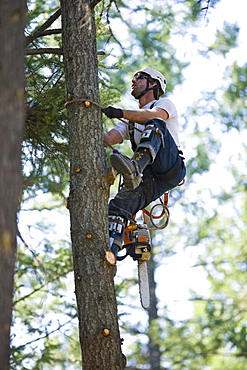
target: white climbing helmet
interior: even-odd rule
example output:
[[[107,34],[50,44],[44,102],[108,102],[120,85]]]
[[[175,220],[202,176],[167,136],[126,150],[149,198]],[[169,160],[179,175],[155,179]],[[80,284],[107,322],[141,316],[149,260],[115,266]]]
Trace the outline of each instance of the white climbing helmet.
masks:
[[[135,76],[138,73],[143,73],[148,75],[152,78],[158,80],[160,83],[161,88],[162,92],[162,96],[164,94],[166,87],[166,80],[164,76],[158,71],[155,69],[147,67],[147,68],[142,69],[135,72]]]

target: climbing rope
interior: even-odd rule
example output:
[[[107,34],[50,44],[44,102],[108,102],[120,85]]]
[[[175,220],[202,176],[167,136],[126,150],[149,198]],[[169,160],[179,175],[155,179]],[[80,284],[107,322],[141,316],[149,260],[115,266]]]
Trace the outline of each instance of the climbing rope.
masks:
[[[101,109],[104,109],[104,107],[97,103],[91,100],[87,99],[75,99],[73,100],[69,100],[65,103],[65,107],[70,104],[73,103],[80,102],[84,102],[84,103],[86,107],[90,107],[91,104],[93,104]],[[126,120],[119,118],[117,119],[128,125],[132,128],[140,132],[142,132],[143,131],[139,129],[134,126],[133,123],[129,122]]]
[[[102,109],[105,107],[103,107],[99,104],[91,100],[87,99],[75,99],[71,100],[70,97],[70,95],[68,95],[69,100],[65,103],[65,107],[67,107],[67,105],[78,102],[84,102],[85,106],[88,107],[92,104],[96,105],[97,106]]]
[[[143,224],[139,224],[136,220],[136,215],[131,219],[130,224],[137,226],[137,227],[149,230],[160,230],[166,228],[168,225],[170,217],[170,213],[168,207],[168,192],[167,192],[162,196],[164,196],[164,200],[161,199],[163,198],[159,198],[160,202],[155,204],[151,209],[149,212],[146,208],[145,208],[141,210],[142,212]],[[154,214],[154,210],[155,211],[157,207],[161,207],[162,209],[159,215]],[[152,227],[143,226],[147,224],[147,217],[149,218],[151,223],[154,226]],[[165,219],[161,225],[157,225],[157,223],[153,220],[160,220],[165,217]]]
[[[143,209],[142,211],[145,215],[149,217],[150,221],[154,227],[153,228],[149,228],[149,230],[152,230],[163,229],[167,227],[169,222],[170,214],[168,207],[163,203],[161,201],[160,203],[156,203],[151,209],[149,212],[147,209]],[[165,217],[165,220],[162,225],[158,226],[157,223],[154,222],[154,220],[163,219],[161,218]],[[161,213],[159,215],[155,215],[154,212],[157,207],[162,207]]]

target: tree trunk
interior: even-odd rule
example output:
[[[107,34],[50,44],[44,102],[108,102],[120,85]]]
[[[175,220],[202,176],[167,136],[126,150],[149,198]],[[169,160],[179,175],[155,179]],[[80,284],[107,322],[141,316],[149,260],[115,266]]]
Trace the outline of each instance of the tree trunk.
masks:
[[[153,253],[151,253],[151,257],[149,261],[149,269],[150,289],[150,293],[151,303],[150,307],[148,311],[149,319],[149,329],[148,335],[149,341],[148,346],[149,350],[149,354],[150,368],[153,370],[161,370],[161,354],[159,342],[159,324],[158,320],[159,320],[158,316],[157,303],[156,291],[155,274],[156,265],[154,260]]]
[[[12,311],[13,277],[14,271],[16,248],[16,214],[20,198],[22,181],[21,180],[21,139],[23,126],[25,117],[24,96],[24,54],[25,46],[24,31],[26,16],[26,4],[24,0],[0,0],[0,84],[1,88],[0,111],[0,226],[0,370],[9,370],[10,341],[10,331]]]
[[[97,105],[80,102],[72,102],[77,99],[87,99],[99,104],[98,70],[95,23],[93,9],[88,1],[74,0],[61,0],[64,57],[67,89],[67,100],[72,99],[67,104],[70,136],[70,187],[69,206],[71,221],[72,246],[74,263],[76,293],[78,309],[80,341],[81,345],[83,369],[88,370],[96,369],[115,370],[124,368],[118,324],[116,299],[113,279],[115,267],[106,262],[105,253],[109,246],[108,229],[108,206],[109,188],[103,143],[103,131],[101,111]]]

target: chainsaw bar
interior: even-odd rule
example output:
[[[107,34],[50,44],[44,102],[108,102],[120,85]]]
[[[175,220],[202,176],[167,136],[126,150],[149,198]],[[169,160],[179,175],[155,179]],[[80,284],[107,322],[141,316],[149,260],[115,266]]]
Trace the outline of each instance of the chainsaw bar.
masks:
[[[149,260],[151,247],[148,242],[134,242],[132,243],[126,244],[122,247],[127,249],[125,256],[117,256],[117,260],[120,261],[124,259],[129,255],[133,258],[133,260],[137,261],[138,273],[138,281],[140,298],[141,304],[144,309],[148,309],[150,306],[150,296],[149,281],[148,268],[147,261]]]
[[[150,307],[150,294],[149,283],[148,268],[147,263],[146,261],[138,260],[138,271],[139,291],[142,308],[147,309]]]

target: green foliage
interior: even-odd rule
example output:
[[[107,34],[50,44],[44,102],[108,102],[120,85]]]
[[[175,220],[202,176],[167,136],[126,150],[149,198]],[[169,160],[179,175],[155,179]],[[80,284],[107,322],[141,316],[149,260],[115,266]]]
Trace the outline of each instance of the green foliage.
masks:
[[[245,333],[246,313],[244,308],[246,304],[245,290],[246,282],[246,259],[245,232],[239,231],[239,225],[244,218],[246,210],[241,211],[237,210],[238,217],[235,217],[233,210],[227,218],[219,211],[210,227],[210,233],[208,237],[205,241],[206,247],[205,255],[201,255],[201,262],[203,263],[208,275],[212,290],[210,299],[205,301],[204,312],[200,311],[198,318],[199,326],[204,333],[206,333],[205,340],[209,351],[215,354],[229,356],[229,363],[238,359],[241,364],[243,359],[246,355],[246,342],[247,338]],[[214,235],[215,231],[217,235]]]
[[[237,43],[239,31],[239,26],[236,24],[231,24],[227,22],[224,22],[224,28],[222,31],[218,30],[217,29],[215,41],[211,46],[210,45],[206,53],[202,53],[206,55],[207,53],[212,51],[216,54],[222,55],[226,58],[227,53],[233,48],[237,46]]]
[[[246,75],[247,71],[247,67],[246,62],[243,66],[239,66],[235,61],[231,66],[227,67],[224,78],[223,86],[218,88],[216,91],[204,94],[203,98],[199,99],[197,103],[192,108],[187,110],[194,116],[193,120],[197,116],[198,121],[200,116],[208,117],[208,122],[213,124],[215,127],[218,123],[221,126],[222,132],[227,132],[235,128],[239,131],[246,129],[247,125],[246,118],[246,107],[247,85]]]
[[[209,171],[211,163],[215,162],[214,161],[215,155],[219,152],[220,148],[220,142],[214,136],[209,126],[202,131],[200,129],[197,123],[193,132],[193,139],[195,142],[195,146],[194,150],[195,152],[192,158],[188,160],[187,165],[188,171],[187,173],[188,181],[191,181],[193,174],[201,174],[207,171]]]
[[[246,110],[247,88],[247,81],[246,76],[247,70],[247,66],[246,62],[243,66],[239,66],[235,61],[233,65],[228,68],[226,72],[226,79],[229,81],[231,78],[231,81],[223,95],[222,114],[223,121],[227,129],[234,128],[241,130],[247,127]]]
[[[66,118],[66,111],[64,106],[65,100],[65,88],[63,72],[63,63],[60,55],[43,54],[39,55],[27,55],[26,72],[27,84],[26,89],[27,113],[23,139],[23,164],[24,176],[26,187],[31,188],[34,184],[36,189],[43,188],[44,191],[61,192],[66,187],[68,179],[68,130]],[[44,1],[37,1],[28,3],[29,9],[29,22],[27,28],[27,35],[34,34],[49,16],[59,7],[59,1],[42,2]],[[60,36],[54,35],[35,38],[27,48],[34,51],[46,47],[60,47],[61,43]],[[45,185],[43,181],[47,176],[47,181],[53,182],[53,186]]]
[[[189,15],[190,19],[192,16],[193,21],[197,21],[198,19],[205,18],[208,16],[208,10],[209,12],[210,8],[213,8],[222,0],[187,0],[186,2],[191,11],[191,15]]]
[[[28,91],[29,102],[23,140],[23,160],[24,172],[28,181],[34,182],[36,186],[41,185],[43,190],[59,192],[60,188],[64,188],[67,184],[68,178],[68,159],[69,155],[68,140],[68,130],[64,104],[64,84],[61,80],[61,73],[58,77],[54,71],[53,75],[54,79],[49,76],[43,82],[44,85],[40,86],[37,80],[38,76],[33,71],[29,72],[32,76],[29,80],[35,88],[35,91]],[[46,184],[49,180],[58,186],[53,191],[50,185]],[[56,176],[60,177],[56,182],[55,178]],[[40,64],[38,69],[40,72]],[[35,81],[31,81],[34,77]]]
[[[151,65],[155,68],[157,68],[165,75],[168,82],[167,91],[172,91],[175,86],[182,81],[182,77],[181,70],[187,65],[179,61],[176,57],[176,50],[171,41],[171,37],[176,31],[178,34],[183,26],[184,28],[190,24],[191,18],[182,20],[178,16],[184,12],[190,12],[190,10],[181,4],[177,5],[174,10],[174,2],[167,1],[166,8],[157,1],[149,1],[144,4],[138,2],[134,2],[121,2],[117,3],[117,10],[114,2],[107,10],[107,20],[111,28],[111,23],[110,16],[113,20],[118,19],[122,22],[123,34],[120,40],[116,39],[114,31],[110,28],[112,33],[111,38],[103,40],[106,42],[105,48],[110,47],[115,42],[114,54],[111,52],[111,58],[117,58],[122,57],[126,63],[119,68],[121,74],[109,73],[112,80],[116,86],[123,86],[127,87],[127,79],[131,77],[136,70],[142,67]]]

